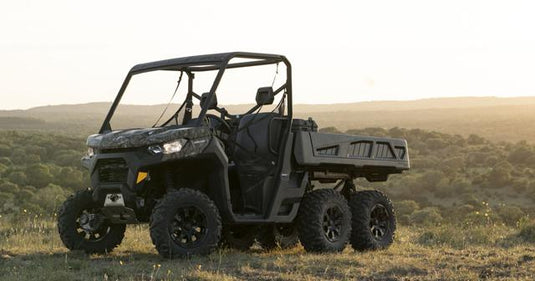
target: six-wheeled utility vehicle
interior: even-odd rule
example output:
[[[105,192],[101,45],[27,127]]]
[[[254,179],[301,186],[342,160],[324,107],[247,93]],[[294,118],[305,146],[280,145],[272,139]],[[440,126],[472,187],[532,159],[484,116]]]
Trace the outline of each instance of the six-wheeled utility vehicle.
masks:
[[[126,224],[149,222],[152,241],[160,255],[170,258],[209,253],[221,244],[242,249],[248,249],[256,239],[264,248],[291,247],[299,241],[308,252],[342,251],[348,242],[358,251],[385,248],[393,242],[396,222],[391,201],[380,191],[356,191],[352,180],[361,176],[370,181],[386,181],[389,175],[410,169],[406,140],[318,132],[314,120],[293,119],[292,114],[292,86],[291,65],[283,55],[234,52],[172,59],[136,65],[129,72],[98,133],[87,138],[88,153],[81,162],[90,172],[91,188],[78,192],[65,201],[59,212],[58,226],[61,239],[67,248],[92,253],[109,252],[122,242]],[[182,80],[188,85],[180,103],[168,103],[154,125],[142,128],[120,129],[112,125],[119,106],[124,105],[124,96],[131,80],[137,76],[164,72],[180,78],[171,99],[175,96]],[[274,88],[274,82],[256,86],[255,104],[243,112],[230,112],[218,104],[218,99],[226,95],[219,87],[223,77],[235,70],[269,66],[278,68],[279,64],[286,69],[280,86]],[[204,94],[195,93],[197,75],[212,73],[213,80]],[[145,92],[142,98],[150,104],[151,92]],[[135,114],[123,120],[135,123],[137,118]],[[169,108],[173,108],[166,118],[162,119]]]

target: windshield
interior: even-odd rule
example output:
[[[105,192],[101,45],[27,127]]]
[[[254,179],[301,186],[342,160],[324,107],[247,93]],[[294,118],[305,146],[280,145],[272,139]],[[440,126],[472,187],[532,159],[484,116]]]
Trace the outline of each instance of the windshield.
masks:
[[[188,91],[188,75],[181,71],[157,70],[134,75],[132,76],[124,93],[110,121],[110,126],[114,130],[133,128],[143,128],[158,127],[166,125],[184,125],[184,117],[186,110],[186,105],[185,103]],[[194,91],[208,91],[213,80],[214,72],[201,75],[195,77],[195,87]],[[196,117],[199,112],[198,107],[199,102],[194,96],[192,99],[192,116]]]

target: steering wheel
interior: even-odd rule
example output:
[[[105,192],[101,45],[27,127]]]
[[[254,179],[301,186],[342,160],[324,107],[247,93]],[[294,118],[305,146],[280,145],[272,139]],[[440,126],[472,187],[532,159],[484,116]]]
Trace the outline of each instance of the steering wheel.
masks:
[[[211,127],[222,131],[228,134],[230,134],[232,130],[230,126],[227,121],[220,117],[216,115],[212,114],[206,114],[205,117],[206,118],[210,120],[210,125],[212,120],[216,121],[214,125],[213,126],[211,125]]]

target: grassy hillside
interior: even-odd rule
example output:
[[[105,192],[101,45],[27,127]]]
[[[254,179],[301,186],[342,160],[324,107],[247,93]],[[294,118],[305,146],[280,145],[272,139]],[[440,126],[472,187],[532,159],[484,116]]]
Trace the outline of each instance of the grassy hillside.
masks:
[[[389,128],[396,127],[425,129],[466,136],[476,134],[497,142],[502,141],[516,142],[522,140],[526,140],[531,143],[535,143],[535,131],[532,126],[535,122],[535,97],[511,98],[474,98],[444,98],[407,101],[383,101],[325,105],[308,105],[298,104],[294,106],[295,116],[302,118],[313,117],[321,127],[334,126],[341,130],[375,127]],[[63,132],[84,136],[96,132],[100,126],[109,108],[109,103],[91,103],[89,104],[48,106],[22,110],[0,111],[0,129],[12,129],[16,128]],[[125,122],[134,126],[138,123],[151,123],[162,109],[162,105],[144,106],[125,106]],[[231,112],[244,112],[251,105],[227,105],[226,108]],[[17,122],[14,118],[19,118]]]

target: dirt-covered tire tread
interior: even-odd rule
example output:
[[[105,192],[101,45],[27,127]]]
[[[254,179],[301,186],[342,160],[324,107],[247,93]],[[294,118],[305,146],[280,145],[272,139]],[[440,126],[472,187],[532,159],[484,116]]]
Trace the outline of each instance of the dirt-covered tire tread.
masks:
[[[352,231],[350,241],[353,248],[358,251],[363,251],[378,250],[387,248],[394,242],[396,227],[396,222],[394,209],[391,201],[383,192],[376,190],[365,190],[353,193],[349,203],[352,213]],[[370,214],[372,209],[376,204],[380,204],[384,206],[389,214],[390,222],[390,227],[384,238],[380,241],[376,240],[371,233],[369,225],[370,221]]]
[[[126,226],[125,224],[110,224],[110,230],[100,241],[87,241],[76,232],[76,220],[78,215],[86,208],[93,207],[94,203],[92,199],[92,194],[91,190],[81,190],[78,191],[67,199],[60,208],[58,212],[58,232],[63,243],[69,250],[82,250],[89,254],[96,253],[109,253],[121,243],[124,237]]]

